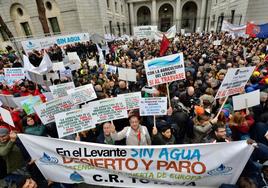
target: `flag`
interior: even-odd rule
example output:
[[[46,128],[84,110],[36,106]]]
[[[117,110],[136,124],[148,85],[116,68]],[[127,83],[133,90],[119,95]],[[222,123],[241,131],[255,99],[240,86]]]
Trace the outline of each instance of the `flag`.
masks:
[[[166,36],[165,35],[164,33],[163,36],[160,49],[160,56],[163,56],[166,52],[169,46],[170,42]]]
[[[28,72],[29,71],[36,69],[35,68],[30,62],[28,57],[25,55],[23,55],[23,61],[24,67],[23,68],[25,69],[26,73],[26,78],[29,80],[31,80],[29,75]]]
[[[268,23],[259,25],[253,24],[255,23],[249,23],[248,21],[246,28],[246,35],[247,33],[250,37],[263,38],[268,38]]]
[[[105,64],[105,60],[102,49],[100,48],[99,44],[96,44],[99,56],[99,64]]]

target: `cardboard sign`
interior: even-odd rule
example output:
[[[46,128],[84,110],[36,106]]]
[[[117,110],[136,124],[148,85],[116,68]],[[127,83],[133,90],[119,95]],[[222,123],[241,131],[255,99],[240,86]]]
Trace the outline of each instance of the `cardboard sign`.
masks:
[[[14,82],[24,79],[26,75],[25,76],[25,72],[24,68],[4,68],[5,79],[7,84],[8,85],[10,86],[14,84]]]
[[[122,80],[135,82],[137,81],[136,78],[136,69],[130,69],[122,68],[118,67],[119,80],[120,79]]]
[[[92,84],[88,84],[83,86],[82,86],[75,88],[74,88],[67,90],[67,94],[70,96],[74,103],[75,104],[80,104],[84,103],[88,101],[90,101],[97,98],[97,96],[94,89]]]
[[[182,53],[177,53],[179,54],[175,54],[158,58],[157,58],[150,60],[144,62],[146,73],[148,84],[148,86],[152,86],[161,84],[175,81],[185,79],[185,71],[183,55]]]
[[[78,55],[77,56],[77,52],[69,52],[67,53],[69,62],[68,62],[67,66],[72,70],[77,70],[81,68],[81,61]]]
[[[73,82],[67,82],[69,83],[65,83],[56,85],[49,86],[49,88],[53,96],[53,98],[58,98],[63,97],[68,95],[67,92],[67,90],[75,88],[75,86]]]
[[[240,95],[234,96],[232,98],[233,102],[233,106],[235,111],[238,110],[249,108],[260,104],[260,90],[257,90],[252,92]]]
[[[153,39],[155,35],[155,32],[157,32],[157,26],[137,26],[133,28],[134,32],[134,36],[138,38],[136,39],[141,39],[145,38],[149,39]]]
[[[56,99],[55,99],[37,106],[34,106],[34,109],[44,125],[55,121],[54,115],[63,112],[68,111],[72,109],[76,108],[71,98],[69,97],[64,97]]]
[[[52,65],[52,70],[55,71],[60,71],[60,70],[64,71],[65,69],[64,63],[62,62],[56,62],[55,64],[55,61]]]
[[[53,81],[57,79],[60,79],[58,73],[56,72],[49,72],[51,73],[47,73],[46,76],[48,81],[52,80]]]
[[[215,99],[221,98],[243,92],[245,86],[253,72],[255,68],[256,67],[243,67],[241,68],[234,68],[228,69],[228,70],[220,87],[215,97]]]
[[[85,105],[84,108],[88,108],[90,110],[94,120],[94,122],[99,123],[119,119],[126,118],[128,117],[127,112],[126,103],[124,97],[119,96],[115,98],[109,98],[91,102]]]
[[[7,110],[1,107],[0,106],[0,110],[1,116],[4,122],[14,127],[15,127],[12,117],[10,111]]]
[[[55,118],[57,129],[57,133],[58,131],[59,138],[83,131],[86,130],[90,129],[95,128],[95,124],[92,119],[92,117],[90,111],[87,110],[89,109],[75,109],[77,110],[72,110],[70,111],[57,114],[55,114]]]
[[[30,70],[32,71],[28,71],[28,73],[32,81],[36,83],[41,85],[45,85],[45,81],[43,75],[36,71]]]
[[[121,94],[117,96],[121,96],[125,98],[127,109],[128,110],[138,109],[139,108],[139,104],[141,99],[141,92],[135,92],[133,93]]]
[[[23,109],[26,113],[28,115],[29,115],[36,112],[34,110],[33,107],[36,105],[38,105],[42,104],[42,100],[41,100],[40,96],[31,96],[26,99],[20,102]]]
[[[140,115],[143,116],[147,116],[162,115],[166,115],[167,113],[167,97],[152,97],[148,98],[141,98],[140,103]]]

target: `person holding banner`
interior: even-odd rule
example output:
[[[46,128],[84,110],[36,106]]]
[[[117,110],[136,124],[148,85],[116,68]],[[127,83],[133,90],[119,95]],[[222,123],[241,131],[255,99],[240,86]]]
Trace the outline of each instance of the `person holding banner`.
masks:
[[[46,126],[38,123],[35,119],[36,119],[33,115],[29,115],[25,117],[24,116],[23,121],[24,133],[27,134],[29,134],[39,136],[46,136]]]
[[[115,127],[112,123],[111,130],[111,136],[114,141],[118,141],[123,139],[126,138],[126,145],[151,145],[151,140],[150,135],[148,131],[146,126],[144,126],[140,125],[140,121],[138,116],[136,115],[131,115],[129,118],[129,120],[130,126],[125,127],[122,131],[118,132],[116,132]]]
[[[155,125],[153,128],[152,135],[152,145],[171,145],[175,144],[176,141],[174,136],[173,133],[173,129],[172,131],[170,124],[169,126],[166,122],[162,122],[160,133]]]

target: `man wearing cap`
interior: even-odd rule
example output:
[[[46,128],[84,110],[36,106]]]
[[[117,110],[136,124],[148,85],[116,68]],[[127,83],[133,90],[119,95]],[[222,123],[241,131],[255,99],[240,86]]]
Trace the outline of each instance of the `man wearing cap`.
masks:
[[[23,161],[22,155],[19,149],[16,145],[15,143],[16,139],[17,136],[15,132],[10,132],[9,134],[9,130],[8,128],[4,126],[0,126],[0,157],[2,157],[6,163],[7,169],[7,174],[10,174],[15,171],[21,167],[22,167]]]

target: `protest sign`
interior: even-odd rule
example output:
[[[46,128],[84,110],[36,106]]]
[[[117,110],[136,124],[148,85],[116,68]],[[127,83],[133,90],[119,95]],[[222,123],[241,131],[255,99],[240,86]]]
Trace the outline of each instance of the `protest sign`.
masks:
[[[51,92],[46,92],[42,94],[46,97],[46,102],[53,100],[53,96]]]
[[[213,45],[217,46],[221,45],[222,40],[215,40],[214,42],[213,40]]]
[[[81,68],[81,61],[78,55],[77,56],[77,52],[69,52],[67,53],[69,62],[68,63],[66,66],[67,66],[72,70],[77,70]]]
[[[74,104],[79,104],[84,103],[88,101],[90,101],[97,98],[97,96],[94,89],[92,84],[88,84],[83,86],[82,86],[75,88],[74,88],[67,90],[67,93],[71,98],[73,100]]]
[[[87,33],[76,33],[78,34],[62,35],[55,35],[50,37],[46,37],[38,39],[28,39],[24,41],[21,41],[22,46],[24,50],[26,53],[27,54],[33,50],[38,50],[47,49],[56,44],[59,46],[63,46],[69,44],[86,41],[89,41],[89,34]]]
[[[58,134],[59,138],[83,131],[85,130],[89,130],[90,129],[95,128],[95,124],[92,120],[92,117],[90,111],[87,109],[76,109],[70,111],[57,114],[55,114],[55,118],[57,129]]]
[[[157,32],[157,26],[137,26],[135,27],[134,28],[134,36],[138,38],[136,39],[141,39],[145,38],[149,39],[153,39],[155,35],[155,32]]]
[[[157,58],[150,60],[144,62],[148,84],[150,86],[152,86],[170,82],[174,81],[179,80],[185,79],[185,71],[183,55],[182,53],[177,53],[179,54],[175,54],[158,58]]]
[[[139,107],[139,105],[141,97],[141,92],[132,92],[134,93],[129,93],[117,95],[120,96],[121,96],[125,98],[127,109],[128,110],[138,109]]]
[[[67,69],[63,71],[60,71],[60,78],[64,78],[64,77],[68,79],[69,80],[73,80],[72,74],[72,70],[71,69]]]
[[[31,97],[31,95],[29,96],[18,97],[14,97],[12,98],[13,102],[17,105],[16,106],[22,109],[21,101],[23,101],[29,98],[30,97]]]
[[[177,53],[179,54],[175,54],[158,58],[157,58],[150,60],[144,62],[148,84],[150,86],[152,86],[170,82],[174,81],[179,80],[185,79],[185,73],[183,55],[182,53]]]
[[[219,187],[222,183],[231,184],[235,184],[239,177],[253,150],[253,146],[246,143],[246,141],[240,141],[227,143],[207,144],[176,145],[146,146],[118,146],[102,144],[79,142],[75,141],[36,136],[24,134],[18,134],[19,137],[32,159],[37,159],[35,163],[46,179],[57,182],[67,183],[71,184],[76,183],[82,183],[97,185],[110,186],[111,184],[116,187],[133,187],[156,188],[189,186],[201,187],[205,186],[210,187]]]
[[[93,117],[93,121],[97,123],[101,123],[104,122],[119,119],[126,118],[128,117],[126,107],[126,103],[124,97],[120,96],[113,98],[109,98],[96,101],[88,103],[89,104],[84,105],[84,108],[88,108],[90,110]]]
[[[117,70],[117,67],[115,66],[109,65],[107,64],[105,65],[106,67],[107,72],[114,74],[116,74]]]
[[[24,79],[25,79],[26,74],[25,76],[25,73],[24,68],[4,68],[5,82],[6,80],[7,85],[11,86],[12,84],[13,86],[14,82]]]
[[[166,115],[167,113],[167,97],[151,97],[147,98],[141,98],[140,103],[140,115],[143,116],[147,116],[162,115]]]
[[[244,90],[244,88],[250,77],[255,68],[256,67],[243,67],[239,68],[232,68],[228,69],[228,70],[217,93],[215,97],[215,99],[221,98],[243,92]]]
[[[257,90],[252,92],[240,95],[234,96],[232,98],[233,102],[233,106],[235,111],[238,110],[249,108],[260,104],[260,90]]]
[[[53,81],[60,78],[59,77],[59,76],[57,72],[50,72],[46,74],[46,77],[48,81],[52,80]]]
[[[12,117],[10,111],[7,110],[1,107],[0,108],[0,113],[3,121],[8,124],[14,127],[15,127]]]
[[[29,96],[28,98],[23,100],[23,101],[20,102],[23,109],[26,113],[28,115],[36,112],[34,110],[33,108],[35,105],[39,105],[42,104],[42,100],[41,100],[40,96]]]
[[[52,70],[54,71],[58,71],[60,70],[64,71],[65,70],[65,66],[64,66],[63,62],[54,62],[52,65]]]
[[[34,109],[44,125],[55,121],[54,115],[58,113],[64,112],[76,108],[76,107],[72,101],[72,99],[68,97],[63,97],[61,98],[55,99],[37,106],[34,106]]]
[[[2,102],[4,106],[15,108],[17,107],[16,103],[13,101],[13,97],[14,99],[13,95],[6,95],[0,94],[0,99]]]
[[[45,81],[43,75],[36,71],[30,70],[32,71],[28,71],[29,76],[31,80],[32,81],[36,83],[41,85],[45,85]]]
[[[88,62],[88,66],[93,67],[93,66],[97,66],[97,64],[96,60],[92,59],[87,60]]]
[[[67,90],[75,88],[75,86],[73,82],[67,82],[69,83],[65,83],[56,85],[49,86],[49,88],[53,96],[53,98],[58,98],[63,97],[68,95],[67,92]]]
[[[136,78],[136,69],[132,69],[122,68],[118,67],[119,80],[120,79],[122,80],[135,82],[137,81]]]

